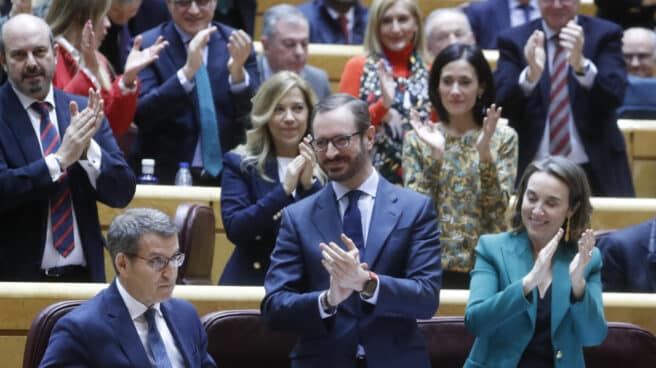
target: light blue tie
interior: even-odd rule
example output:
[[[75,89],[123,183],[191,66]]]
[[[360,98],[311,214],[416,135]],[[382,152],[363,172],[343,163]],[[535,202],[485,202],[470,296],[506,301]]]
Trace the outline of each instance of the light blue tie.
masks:
[[[201,146],[204,169],[209,174],[214,177],[218,176],[222,169],[222,153],[218,129],[216,114],[209,77],[205,66],[203,63],[196,73],[195,78],[200,114],[200,124]]]
[[[144,314],[148,324],[148,333],[147,337],[153,363],[155,368],[171,368],[171,364],[167,355],[164,343],[158,331],[155,320],[155,315],[157,310],[153,308],[149,308]]]

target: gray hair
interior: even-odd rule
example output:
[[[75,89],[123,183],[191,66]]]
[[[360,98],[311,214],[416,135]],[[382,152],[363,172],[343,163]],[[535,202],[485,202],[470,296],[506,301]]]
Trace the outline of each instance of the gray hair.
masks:
[[[632,27],[624,30],[624,37],[633,35],[640,37],[640,35],[648,37],[650,39],[652,47],[652,57],[656,58],[656,33],[652,30],[642,27]]]
[[[351,95],[343,93],[337,93],[329,96],[319,101],[315,107],[312,117],[312,122],[314,122],[316,116],[321,113],[335,110],[341,107],[345,107],[352,113],[355,125],[357,131],[364,131],[372,125],[367,103]]]
[[[108,244],[108,249],[113,261],[118,253],[135,254],[139,251],[141,237],[146,234],[155,234],[164,237],[169,237],[177,234],[178,230],[176,226],[168,215],[159,210],[150,208],[134,208],[128,210],[114,218],[109,228],[107,236]]]
[[[433,23],[439,18],[445,16],[451,21],[455,17],[459,17],[463,18],[468,26],[468,30],[470,33],[472,32],[471,27],[469,20],[466,15],[461,9],[457,8],[440,8],[432,11],[426,18],[424,24],[425,24],[424,29],[425,39],[429,40],[431,36],[431,32],[433,27]]]
[[[296,24],[302,23],[308,25],[309,23],[301,11],[296,7],[289,4],[280,4],[271,7],[264,12],[263,19],[263,24],[261,34],[264,37],[271,39],[275,38],[275,29],[277,24],[281,21],[285,21]]]

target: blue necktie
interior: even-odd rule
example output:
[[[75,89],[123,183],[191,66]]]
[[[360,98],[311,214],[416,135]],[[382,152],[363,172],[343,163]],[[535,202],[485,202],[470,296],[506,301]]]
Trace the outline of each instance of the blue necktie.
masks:
[[[75,247],[74,238],[74,226],[73,222],[71,197],[66,172],[63,172],[50,194],[49,197],[53,246],[62,257],[67,257]],[[60,138],[55,128],[50,119],[48,102],[35,102],[30,106],[41,116],[40,127],[40,138],[44,157],[54,152],[56,152],[60,145]]]
[[[167,355],[164,343],[158,331],[155,320],[155,317],[157,310],[153,308],[149,308],[144,314],[148,324],[148,330],[147,339],[151,354],[152,360],[155,368],[171,368],[171,364]]]
[[[195,78],[200,114],[200,124],[201,146],[204,169],[213,177],[217,177],[222,169],[222,153],[218,129],[216,114],[209,77],[205,65],[201,65],[196,73]]]
[[[351,238],[359,250],[361,259],[364,252],[364,240],[362,228],[361,214],[358,207],[357,203],[362,191],[358,190],[351,190],[347,195],[349,202],[343,217],[343,230],[346,235]]]

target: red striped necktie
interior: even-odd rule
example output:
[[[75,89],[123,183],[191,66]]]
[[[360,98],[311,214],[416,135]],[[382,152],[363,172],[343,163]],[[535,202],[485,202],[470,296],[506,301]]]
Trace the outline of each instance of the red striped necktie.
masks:
[[[69,188],[66,172],[64,172],[55,184],[50,193],[49,198],[53,240],[53,245],[58,252],[64,257],[68,256],[75,247],[74,239],[71,194]],[[56,152],[60,145],[60,140],[59,135],[56,130],[50,119],[49,110],[49,104],[45,102],[35,102],[30,106],[41,116],[40,129],[40,139],[44,157],[54,152]]]
[[[571,151],[569,124],[571,113],[568,90],[568,68],[565,51],[558,43],[558,36],[554,36],[555,52],[553,62],[553,68],[550,78],[550,89],[551,87],[549,106],[549,150],[551,155],[555,155],[567,156]]]

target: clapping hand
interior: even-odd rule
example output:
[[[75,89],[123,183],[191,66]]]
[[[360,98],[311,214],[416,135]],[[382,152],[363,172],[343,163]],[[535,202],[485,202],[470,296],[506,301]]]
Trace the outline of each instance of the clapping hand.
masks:
[[[551,281],[552,275],[552,259],[557,249],[564,232],[565,231],[561,228],[556,234],[539,252],[535,260],[534,266],[528,274],[522,279],[524,294],[526,295],[537,286],[540,296],[543,297]]]
[[[368,266],[366,263],[360,263],[359,252],[356,246],[352,240],[343,233],[340,238],[347,248],[346,251],[333,242],[328,244],[320,243],[322,254],[322,264],[330,275],[330,287],[328,293],[328,297],[331,305],[337,305],[347,298],[354,291],[361,291],[364,284],[369,277]]]
[[[586,283],[584,276],[584,271],[592,257],[595,241],[593,230],[587,229],[581,236],[578,242],[578,252],[573,259],[569,266],[569,273],[572,286],[572,291],[576,299],[580,299],[582,297]]]
[[[396,82],[394,81],[392,72],[386,65],[384,60],[380,59],[376,65],[376,70],[377,76],[380,82],[381,93],[382,101],[383,106],[388,109],[391,107],[396,91]]]
[[[70,104],[71,121],[63,136],[61,144],[57,151],[57,155],[61,158],[61,166],[65,169],[81,158],[86,151],[92,138],[101,126],[103,119],[103,101],[99,92],[89,89],[89,98],[88,106],[79,113],[78,106],[73,100]]]
[[[100,80],[98,77],[99,71],[99,66],[98,59],[96,54],[97,50],[97,42],[93,28],[92,20],[87,20],[83,28],[82,37],[80,47],[80,51],[84,65]]]
[[[438,161],[442,157],[445,147],[445,137],[437,128],[437,124],[428,120],[422,123],[419,118],[419,113],[415,110],[411,110],[410,115],[410,122],[418,137],[432,149],[432,158]]]
[[[211,34],[217,31],[216,25],[211,27],[207,28],[200,31],[195,35],[189,43],[186,63],[183,67],[183,73],[188,80],[192,80],[203,62],[204,51],[209,41]]]
[[[245,78],[243,68],[251,52],[251,38],[244,30],[236,30],[231,33],[227,46],[230,56],[227,66],[232,78],[232,83],[241,83]]]
[[[539,30],[535,30],[531,35],[527,41],[524,48],[524,55],[529,67],[527,78],[530,83],[533,83],[540,78],[544,70],[546,60],[545,43],[545,37],[543,32]]]
[[[492,158],[490,150],[490,141],[496,129],[497,124],[501,115],[502,107],[497,108],[495,104],[492,104],[486,111],[486,115],[483,121],[483,125],[482,130],[477,140],[476,147],[479,154],[479,158],[481,162],[490,162]]]
[[[582,27],[572,20],[570,20],[565,27],[562,28],[559,35],[559,43],[562,48],[567,51],[567,59],[573,70],[580,73],[583,69],[584,65],[583,49],[584,43],[584,33]]]
[[[135,39],[132,47],[127,57],[126,62],[124,67],[123,82],[126,86],[133,86],[136,81],[137,75],[138,73],[157,59],[159,54],[169,43],[161,36],[158,37],[154,44],[147,48],[142,50],[141,48],[142,42],[142,36],[138,35]]]
[[[302,156],[305,158],[304,165],[300,174],[300,178],[301,184],[304,190],[308,190],[312,187],[312,183],[314,171],[314,165],[316,161],[316,157],[314,151],[310,146],[310,143],[312,139],[311,135],[307,135],[299,145],[300,156]]]

